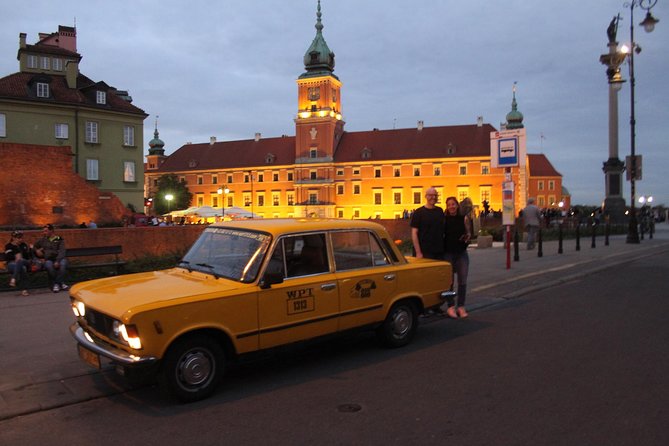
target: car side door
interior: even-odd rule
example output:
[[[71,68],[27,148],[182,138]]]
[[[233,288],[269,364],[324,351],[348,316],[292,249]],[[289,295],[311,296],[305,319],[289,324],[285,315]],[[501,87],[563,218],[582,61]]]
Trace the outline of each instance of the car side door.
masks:
[[[336,277],[332,271],[327,250],[327,240],[325,232],[291,235],[278,238],[264,271],[283,275],[283,282],[272,285],[268,288],[259,290],[258,306],[259,310],[259,340],[260,348],[266,348],[312,338],[336,331],[339,311],[339,302]]]
[[[388,301],[393,297],[397,287],[397,268],[383,249],[381,243],[374,233],[368,230],[347,230],[345,231],[333,231],[331,235],[333,256],[340,300],[340,318],[339,329],[343,330],[364,325],[383,320],[385,314]]]

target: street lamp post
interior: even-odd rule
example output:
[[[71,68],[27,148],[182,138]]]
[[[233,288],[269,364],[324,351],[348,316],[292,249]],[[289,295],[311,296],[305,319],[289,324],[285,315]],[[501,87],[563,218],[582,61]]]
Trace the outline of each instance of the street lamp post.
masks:
[[[171,202],[174,198],[175,197],[171,194],[166,194],[165,197],[166,202],[167,200],[168,206],[168,212],[172,211],[171,210]]]
[[[640,243],[637,222],[635,199],[635,180],[640,177],[640,168],[635,151],[635,85],[634,62],[634,55],[641,52],[641,48],[634,42],[634,20],[633,15],[635,6],[646,10],[646,18],[639,24],[644,27],[646,32],[652,32],[656,23],[659,21],[652,16],[650,12],[657,2],[657,0],[634,0],[623,5],[630,8],[630,46],[628,56],[630,83],[630,156],[630,165],[627,166],[631,187],[631,212],[626,243]]]
[[[220,198],[221,196],[221,209],[222,211],[221,220],[224,220],[225,214],[225,201],[226,197],[229,192],[229,188],[226,186],[223,188],[218,188],[217,192],[219,196]]]

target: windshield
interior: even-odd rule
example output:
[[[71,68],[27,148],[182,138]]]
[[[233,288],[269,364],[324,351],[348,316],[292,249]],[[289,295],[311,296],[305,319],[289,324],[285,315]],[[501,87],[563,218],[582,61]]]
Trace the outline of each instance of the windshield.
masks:
[[[194,270],[233,280],[247,283],[255,280],[259,269],[271,239],[270,235],[245,230],[221,228],[207,228],[191,248],[178,265],[178,267]]]

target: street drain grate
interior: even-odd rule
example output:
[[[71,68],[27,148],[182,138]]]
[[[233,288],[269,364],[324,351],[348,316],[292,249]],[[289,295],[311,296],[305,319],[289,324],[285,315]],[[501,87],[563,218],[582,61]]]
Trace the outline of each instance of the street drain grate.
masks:
[[[338,411],[341,412],[348,413],[352,413],[360,411],[362,408],[359,404],[351,403],[346,403],[348,404],[343,404],[338,406]]]

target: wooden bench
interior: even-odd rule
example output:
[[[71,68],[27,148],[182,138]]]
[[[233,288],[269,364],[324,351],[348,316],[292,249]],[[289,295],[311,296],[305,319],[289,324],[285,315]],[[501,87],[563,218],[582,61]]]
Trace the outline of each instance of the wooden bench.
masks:
[[[114,267],[116,274],[121,274],[126,263],[118,257],[122,252],[122,245],[115,245],[113,246],[90,247],[74,248],[66,248],[66,257],[68,260],[67,271],[71,270],[87,268],[106,267]],[[110,256],[114,256],[113,260],[84,263],[71,261],[72,258],[99,256]],[[0,270],[0,275],[8,275],[9,273],[5,262],[2,262],[4,268]],[[1,283],[0,288],[5,288]],[[36,273],[29,272],[29,275]],[[43,270],[38,272],[47,272]]]

